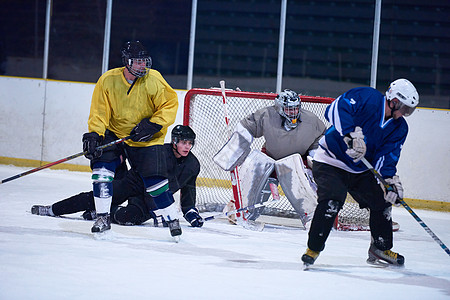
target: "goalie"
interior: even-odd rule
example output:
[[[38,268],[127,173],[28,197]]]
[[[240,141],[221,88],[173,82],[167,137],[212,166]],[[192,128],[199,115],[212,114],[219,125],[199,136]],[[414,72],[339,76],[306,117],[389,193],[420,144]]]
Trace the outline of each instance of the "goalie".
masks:
[[[249,115],[240,121],[230,139],[214,157],[214,162],[227,171],[233,170],[236,166],[240,166],[240,171],[241,190],[244,206],[265,202],[270,196],[269,182],[280,184],[287,198],[299,216],[304,226],[310,220],[317,204],[315,188],[310,169],[306,168],[303,162],[307,160],[307,156],[312,156],[326,128],[323,122],[313,113],[301,107],[301,100],[296,92],[287,89],[276,96],[274,106],[265,107]],[[265,137],[265,143],[261,151],[255,150],[251,151],[250,146],[254,138]],[[247,216],[248,220],[256,220],[265,208],[263,207],[249,211]]]

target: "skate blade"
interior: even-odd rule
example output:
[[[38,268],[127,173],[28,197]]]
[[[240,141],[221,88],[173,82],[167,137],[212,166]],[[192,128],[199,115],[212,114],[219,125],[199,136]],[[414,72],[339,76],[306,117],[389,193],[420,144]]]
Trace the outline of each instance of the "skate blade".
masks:
[[[370,254],[367,260],[365,261],[369,264],[376,267],[384,268],[388,267],[389,268],[402,268],[405,266],[394,263],[387,262],[387,261],[377,257],[375,255],[371,254]]]
[[[365,261],[370,265],[371,265],[375,267],[382,268],[396,267],[400,267],[399,265],[395,265],[387,262],[383,260],[376,258],[369,258]]]
[[[307,263],[303,263],[303,267],[302,265],[303,271],[307,271],[311,269],[309,268],[313,265]]]
[[[172,237],[175,242],[175,243],[179,243],[180,239],[180,236],[174,236]]]

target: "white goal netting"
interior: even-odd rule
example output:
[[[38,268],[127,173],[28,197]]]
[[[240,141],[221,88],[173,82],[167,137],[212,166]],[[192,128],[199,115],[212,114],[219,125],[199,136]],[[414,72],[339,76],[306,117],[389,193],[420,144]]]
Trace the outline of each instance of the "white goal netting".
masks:
[[[233,194],[230,173],[224,171],[213,162],[212,158],[226,142],[228,138],[227,127],[225,120],[224,108],[220,89],[192,89],[186,93],[184,111],[184,124],[190,126],[195,132],[197,136],[195,146],[192,151],[200,161],[201,169],[197,182],[197,207],[201,212],[221,212],[228,202],[233,199]],[[273,105],[276,94],[270,93],[257,93],[226,90],[228,113],[230,117],[230,125],[232,129],[243,118],[261,108]],[[339,220],[345,221],[345,226],[338,227],[341,222],[336,223],[337,228],[343,230],[367,230],[361,225],[368,226],[368,211],[359,209],[358,204],[349,199],[339,214]],[[280,188],[279,189],[281,200],[267,206],[264,210],[263,215],[300,219]],[[314,113],[329,127],[329,123],[323,117],[326,106],[333,100],[332,98],[301,96],[302,102],[302,107]],[[252,149],[261,149],[265,138],[257,138],[252,145]]]

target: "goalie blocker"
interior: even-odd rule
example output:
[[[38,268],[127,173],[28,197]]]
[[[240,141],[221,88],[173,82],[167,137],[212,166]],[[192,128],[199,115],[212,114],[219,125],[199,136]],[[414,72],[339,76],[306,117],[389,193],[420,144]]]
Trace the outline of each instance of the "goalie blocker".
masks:
[[[241,165],[249,154],[251,150],[250,146],[253,140],[253,138],[249,132],[240,124],[238,124],[235,130],[225,145],[214,155],[213,160],[219,167],[226,171],[230,171]]]

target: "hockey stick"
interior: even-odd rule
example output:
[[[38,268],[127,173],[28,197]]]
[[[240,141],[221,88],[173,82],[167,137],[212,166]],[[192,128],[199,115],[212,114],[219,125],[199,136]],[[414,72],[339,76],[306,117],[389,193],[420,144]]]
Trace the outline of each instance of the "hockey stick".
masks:
[[[234,170],[230,171],[231,177],[231,181],[234,199],[235,201],[235,205],[236,209],[240,209],[242,206],[242,199],[238,170],[237,166]],[[232,132],[230,124],[230,118],[228,112],[228,108],[227,100],[225,92],[225,81],[221,79],[220,84],[223,103],[224,112],[228,135],[228,139],[232,136]],[[236,215],[240,217],[239,211]]]
[[[414,218],[424,229],[440,246],[450,257],[450,251],[449,249],[434,233],[421,219],[402,198],[398,197],[398,200],[405,208]],[[383,185],[385,187],[386,191],[391,191],[396,192],[396,189],[388,183],[386,181],[373,167],[364,157],[361,160],[366,166]]]
[[[242,208],[238,208],[234,210],[222,213],[204,218],[204,221],[208,221],[216,219],[222,217],[226,216],[227,217],[234,214],[241,212],[243,212],[254,209],[262,207],[272,203],[278,202],[280,199],[276,185],[272,183],[270,183],[270,187],[273,198],[272,200],[247,206]]]
[[[64,158],[54,162],[41,166],[36,168],[16,175],[2,180],[0,183],[1,184],[5,183],[24,176],[41,170],[73,159],[84,155],[87,154],[87,150]],[[110,146],[124,142],[124,141],[129,139],[132,136],[128,136],[121,139],[116,140],[104,145],[101,145],[95,149],[100,150],[106,148]]]

